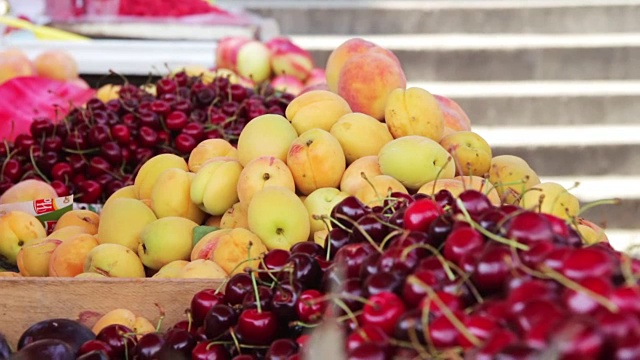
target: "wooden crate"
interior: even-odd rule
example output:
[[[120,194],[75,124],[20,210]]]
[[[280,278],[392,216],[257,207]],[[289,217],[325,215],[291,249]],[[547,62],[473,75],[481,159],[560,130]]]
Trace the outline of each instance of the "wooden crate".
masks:
[[[192,279],[125,279],[107,278],[103,279],[49,278],[1,278],[0,283],[0,332],[4,333],[12,345],[16,344],[23,331],[38,321],[54,318],[65,318],[79,320],[89,326],[93,325],[100,315],[117,308],[127,308],[139,316],[144,316],[155,324],[161,315],[156,304],[165,310],[165,318],[162,324],[163,330],[181,320],[186,319],[185,310],[189,307],[192,296],[199,291],[206,288],[218,288],[222,280]]]

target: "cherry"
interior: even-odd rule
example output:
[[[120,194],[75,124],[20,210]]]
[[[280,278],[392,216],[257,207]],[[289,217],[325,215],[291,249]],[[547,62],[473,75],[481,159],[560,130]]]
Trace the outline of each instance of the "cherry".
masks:
[[[134,155],[134,159],[136,163],[143,163],[152,158],[154,154],[153,150],[152,150],[148,148],[138,148],[137,150],[136,148]]]
[[[101,157],[114,166],[119,166],[123,160],[121,147],[115,142],[107,142],[102,145],[100,153]]]
[[[21,178],[23,174],[23,170],[22,166],[18,160],[14,159],[5,160],[2,170],[2,178],[7,179],[13,183],[17,183]]]
[[[30,135],[24,134],[19,134],[14,141],[14,148],[17,150],[18,154],[25,156],[29,156],[30,150],[36,144],[34,140]]]
[[[613,275],[615,266],[610,255],[599,249],[592,247],[572,250],[564,260],[561,270],[564,275],[571,279],[576,280],[583,279],[587,277],[594,277],[609,278]]]
[[[176,136],[174,145],[177,151],[184,154],[188,154],[199,144],[194,137],[185,133],[181,133]]]
[[[640,335],[640,320],[636,316],[632,316],[619,312],[614,313],[604,309],[596,311],[594,318],[597,322],[599,327],[607,339],[616,343],[622,342],[628,334],[633,333]]]
[[[453,196],[448,190],[444,189],[441,190],[439,190],[435,195],[434,193],[433,200],[443,209],[444,209],[448,207],[453,207],[455,204],[455,200]]]
[[[543,263],[548,256],[550,254],[556,249],[556,245],[554,243],[547,241],[541,241],[533,244],[529,246],[529,250],[523,251],[519,249],[519,256],[523,264],[531,268],[537,268],[539,264]],[[559,262],[556,267],[557,268],[561,267]]]
[[[378,269],[378,272],[390,272],[399,275],[405,275],[412,271],[417,265],[419,260],[420,254],[417,249],[411,249],[407,247],[393,246],[388,249],[379,257],[377,265]]]
[[[344,273],[345,278],[350,278],[359,276],[361,267],[366,257],[375,251],[372,245],[365,243],[352,243],[344,246],[338,250],[334,258],[334,263],[344,267],[345,275]]]
[[[490,248],[486,248],[484,252],[480,257],[474,273],[471,275],[474,282],[480,289],[484,293],[490,293],[496,291],[501,290],[509,273],[512,268],[517,267],[518,261],[514,257],[510,248],[506,246],[495,246]]]
[[[348,359],[353,360],[384,360],[388,358],[383,347],[376,343],[373,342],[361,343],[358,347],[357,347],[348,352]]]
[[[499,328],[498,322],[490,316],[482,314],[473,314],[468,316],[464,319],[463,324],[467,330],[482,342],[485,342],[495,330]],[[473,347],[473,343],[465,336],[459,332],[457,338],[457,343],[464,348],[469,348]]]
[[[636,314],[640,314],[640,292],[637,287],[628,287],[624,286],[616,289],[611,293],[610,298],[613,303],[618,306],[621,312],[628,312]]]
[[[59,180],[53,180],[50,184],[54,189],[56,192],[57,196],[62,197],[71,195],[71,193],[69,189],[65,183]],[[0,193],[3,193],[2,189],[0,187]]]
[[[273,342],[269,347],[265,355],[265,360],[285,360],[289,357],[297,353],[299,348],[298,344],[294,341],[290,339],[278,339]]]
[[[162,335],[158,333],[148,333],[140,337],[136,346],[135,355],[137,359],[144,360],[150,360],[155,359],[165,343],[165,341]]]
[[[54,165],[59,161],[59,157],[58,153],[52,152],[47,152],[38,157],[36,161],[37,168],[41,171],[45,173],[49,173]],[[35,150],[35,145],[33,149]],[[35,151],[34,153],[35,156]]]
[[[77,352],[78,356],[89,353],[95,351],[100,351],[106,354],[110,357],[114,356],[113,355],[113,350],[108,344],[103,341],[94,339],[87,341],[80,346]]]
[[[260,264],[261,273],[259,271],[259,276],[261,280],[267,282],[274,279],[270,276],[276,277],[280,271],[286,264],[290,256],[290,252],[286,250],[282,249],[272,249],[265,254]]]
[[[224,301],[231,305],[240,305],[243,301],[247,293],[252,292],[253,290],[253,283],[250,275],[246,273],[237,273],[230,278],[225,287],[224,296]]]
[[[87,175],[90,177],[94,177],[98,176],[102,174],[111,172],[112,166],[108,161],[101,157],[95,157],[91,158],[87,170]]]
[[[246,99],[248,94],[246,89],[244,86],[237,84],[231,84],[229,87],[229,93],[231,97],[232,101],[237,102],[235,103],[240,103]]]
[[[344,226],[349,229],[353,226],[353,222],[356,222],[362,217],[370,212],[364,204],[358,199],[354,196],[349,196],[344,199],[334,206],[331,212],[330,216]],[[351,221],[344,219],[345,217],[351,220]],[[334,227],[335,229],[339,227]]]
[[[201,123],[191,122],[187,124],[184,127],[180,133],[191,136],[197,143],[205,139],[205,131],[204,127]]]
[[[174,131],[182,130],[188,122],[189,119],[185,113],[181,111],[172,111],[167,117],[165,121],[165,126],[166,124],[167,129]]]
[[[279,285],[273,292],[271,300],[270,308],[276,315],[280,319],[284,321],[291,321],[297,316],[296,312],[298,300],[298,292],[292,287],[288,285]]]
[[[389,292],[383,292],[370,296],[369,301],[364,305],[362,316],[362,324],[377,326],[388,335],[392,335],[395,328],[395,323],[405,310],[405,306],[401,299],[396,294]]]
[[[43,117],[37,117],[33,119],[30,128],[31,136],[35,139],[41,139],[48,136],[52,135],[54,131],[54,125],[51,119]]]
[[[533,299],[555,301],[557,297],[557,289],[552,285],[553,283],[547,281],[536,279],[529,280],[524,280],[521,284],[516,287],[511,287],[507,299],[511,313],[517,313],[521,311],[528,302]]]
[[[217,339],[228,332],[228,330],[236,324],[238,317],[237,313],[231,306],[223,304],[216,304],[211,309],[205,318],[204,327],[207,338],[213,340]]]
[[[105,125],[95,125],[89,130],[88,137],[88,142],[91,147],[99,147],[111,140],[110,139],[110,133],[109,128]]]
[[[161,79],[156,82],[156,90],[159,96],[160,95],[171,93],[175,93],[178,87],[177,83],[174,79],[166,77]]]
[[[150,127],[146,126],[141,126],[139,130],[138,139],[141,145],[145,147],[154,147],[158,142],[158,135],[156,131]]]
[[[137,342],[135,335],[131,329],[121,324],[113,324],[105,327],[97,334],[96,339],[104,342],[112,348],[114,358],[123,358],[126,353],[132,354],[136,346]]]
[[[615,354],[613,354],[613,359],[618,360],[629,360],[636,359],[640,358],[640,335],[636,332],[631,332],[626,334],[624,338],[618,341],[615,351]]]
[[[403,220],[405,229],[415,231],[428,231],[431,223],[439,216],[443,213],[441,206],[431,199],[423,199],[412,202],[407,208],[404,214]]]
[[[274,313],[266,310],[252,309],[244,309],[239,317],[236,330],[242,341],[252,345],[264,345],[268,344],[274,340],[277,334],[278,326],[278,320]]]
[[[291,275],[297,281],[306,288],[313,288],[317,287],[321,280],[322,273],[318,264],[313,257],[303,253],[292,253],[290,256],[288,261],[293,267]],[[282,273],[281,276],[288,277],[289,273]]]
[[[270,287],[259,285],[258,290],[260,301],[260,308],[264,310],[270,310],[270,306],[272,295],[272,291]],[[243,309],[250,309],[257,308],[257,302],[255,294],[255,291],[251,291],[246,294],[242,304]]]
[[[114,180],[113,176],[111,174],[105,173],[106,174],[102,174],[96,177],[94,180],[96,182],[100,185],[102,189],[105,189],[110,182]]]
[[[400,293],[402,289],[403,281],[402,276],[393,273],[385,272],[378,272],[371,275],[365,279],[364,284],[364,291],[366,295],[370,296],[378,294],[387,292]]]
[[[62,150],[63,146],[63,142],[61,138],[57,136],[52,136],[45,139],[42,144],[42,150],[46,152],[53,152],[60,153]],[[2,146],[0,146],[1,150]]]
[[[149,110],[145,109],[141,106],[140,111],[138,115],[138,121],[141,127],[146,127],[153,130],[159,130],[161,127],[161,122],[159,116],[155,113]],[[152,105],[148,105],[149,108]],[[146,105],[145,103],[141,105]]]
[[[93,204],[98,203],[100,198],[102,194],[102,187],[96,181],[90,180],[86,180],[79,183],[77,187],[77,191],[81,194],[78,197],[78,201],[89,204]]]
[[[352,242],[360,243],[369,241],[364,234],[367,234],[375,243],[380,244],[389,232],[389,228],[383,221],[380,214],[370,213],[359,218],[354,226],[351,234]]]
[[[506,237],[527,245],[541,241],[550,241],[554,239],[554,234],[551,225],[545,216],[539,213],[529,211],[525,211],[511,218],[506,231]]]
[[[431,323],[428,330],[430,338],[434,347],[442,349],[443,348],[457,346],[460,333],[458,329],[453,324],[450,318],[444,315],[439,315]],[[463,313],[459,311],[453,311],[452,313],[460,322],[464,322],[465,317]]]
[[[469,213],[472,218],[477,218],[477,217],[491,209],[493,206],[486,195],[479,191],[471,189],[464,191],[458,195],[458,198],[462,204],[465,210]],[[453,206],[454,212],[458,213],[462,213],[462,209],[458,207],[457,201]]]
[[[509,344],[503,348],[496,354],[496,358],[507,360],[531,360],[540,359],[540,354],[538,350],[524,343],[512,343],[514,344]]]
[[[193,89],[197,92],[195,97],[198,104],[204,106],[208,106],[212,103],[216,96],[214,90],[206,87],[203,88],[199,90],[197,90]]]
[[[308,255],[312,257],[316,257],[319,256],[324,257],[326,254],[324,248],[318,244],[313,241],[304,241],[294,244],[290,249],[291,254],[298,253],[303,253]]]
[[[422,344],[426,344],[426,341],[422,317],[423,312],[419,309],[413,309],[406,312],[398,319],[394,333],[395,338],[403,341],[412,342],[416,342]],[[379,333],[383,331],[376,327]],[[385,342],[376,340],[380,344]]]
[[[230,360],[230,354],[223,345],[204,341],[198,343],[192,351],[191,356],[191,360]]]
[[[50,173],[53,180],[57,180],[62,182],[66,182],[67,180],[71,175],[72,174],[73,170],[70,164],[66,162],[60,162],[53,165],[53,166]]]
[[[162,100],[156,100],[151,103],[150,110],[155,113],[159,115],[164,116],[168,115],[171,111],[171,107],[168,101]],[[170,94],[174,96],[176,95]]]
[[[479,348],[472,352],[473,354],[470,358],[481,360],[485,360],[494,359],[498,352],[502,350],[505,347],[517,341],[518,339],[516,335],[512,332],[508,330],[499,328],[492,333],[486,342]]]
[[[296,313],[298,317],[302,322],[311,324],[318,322],[321,318],[326,307],[326,301],[322,300],[323,294],[316,290],[312,289],[308,289],[300,293],[296,305]]]
[[[436,244],[440,244],[444,243],[447,238],[450,234],[453,229],[453,220],[448,216],[444,215],[437,218],[432,222],[428,231],[429,238]]]
[[[334,258],[337,251],[341,248],[352,241],[349,232],[339,227],[333,227],[329,232],[325,240],[325,247],[329,254],[330,258]]]
[[[165,344],[164,348],[167,348],[178,351],[186,356],[190,356],[193,349],[196,345],[196,341],[191,333],[184,329],[174,328],[167,331],[164,336]]]
[[[443,254],[446,259],[458,265],[460,265],[462,261],[462,257],[467,254],[478,251],[483,247],[485,242],[482,234],[472,228],[464,227],[462,228],[458,228],[452,231],[444,244],[444,249]]]
[[[549,337],[553,346],[557,349],[561,358],[570,359],[599,359],[603,352],[605,344],[604,338],[598,327],[597,323],[590,318],[580,317],[570,317],[550,332]]]
[[[567,308],[575,314],[590,314],[603,307],[602,305],[591,296],[583,291],[578,291],[569,289],[565,289],[562,298]],[[613,288],[610,282],[598,277],[587,277],[577,282],[583,287],[608,299],[613,289]]]
[[[431,287],[435,290],[438,290],[438,279],[432,271],[426,270],[421,270],[413,273],[406,278],[402,290],[402,297],[405,302],[410,308],[417,307],[426,295],[425,285]],[[412,279],[418,280],[425,284],[414,283]]]
[[[200,327],[204,322],[205,318],[210,310],[214,306],[222,302],[223,298],[223,294],[219,293],[214,289],[203,289],[196,293],[192,298],[190,305],[191,314],[193,322],[194,327]]]
[[[515,315],[514,320],[516,326],[524,333],[528,332],[535,327],[544,322],[547,322],[551,319],[558,319],[563,317],[565,313],[561,307],[556,305],[555,301],[535,298],[527,302],[522,306],[521,310],[514,314]]]

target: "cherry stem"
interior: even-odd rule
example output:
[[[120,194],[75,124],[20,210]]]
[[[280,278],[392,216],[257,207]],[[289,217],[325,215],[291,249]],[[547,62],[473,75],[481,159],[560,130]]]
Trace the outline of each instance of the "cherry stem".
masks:
[[[160,332],[161,326],[165,317],[166,313],[164,309],[160,304],[156,303],[153,304],[158,308],[158,309],[160,316],[155,329],[156,329],[156,332]]]
[[[609,299],[589,289],[570,279],[546,265],[546,264],[541,265],[541,269],[547,276],[563,285],[564,286],[574,291],[583,293],[587,295],[607,309],[611,312],[615,313],[619,312],[619,307]]]
[[[29,151],[30,159],[33,166],[34,170],[45,182],[50,183],[50,182],[46,176],[41,171],[38,167],[35,160],[33,152],[33,147],[31,147]]]
[[[468,328],[455,316],[444,302],[440,298],[434,290],[428,285],[416,277],[412,277],[407,279],[410,282],[415,285],[422,287],[428,294],[429,299],[435,303],[439,307],[442,312],[457,330],[464,336],[475,346],[479,346],[481,342],[474,334],[470,332]],[[428,309],[430,307],[426,306],[424,307]]]
[[[318,324],[310,324],[300,321],[294,321],[289,323],[290,327],[291,325],[296,326],[300,326],[306,328],[314,328],[318,326]]]
[[[460,277],[461,282],[459,283],[464,283],[468,285],[471,292],[476,299],[477,303],[482,304],[484,300],[481,295],[477,288],[473,283],[473,282],[469,280],[472,274],[465,271],[459,267],[454,263],[448,261],[449,266],[456,271]]]
[[[399,230],[395,230],[386,235],[384,239],[381,242],[380,247],[384,249],[385,248],[387,243],[396,236],[404,233],[408,233],[408,231],[403,229],[397,229]]]
[[[239,354],[242,354],[241,347],[238,339],[234,329],[232,328],[234,327],[230,327],[229,330],[229,332],[232,338],[234,344]]]
[[[597,206],[604,205],[619,205],[623,201],[622,200],[618,198],[615,198],[611,199],[606,199],[594,201],[589,203],[582,207],[581,208],[579,212],[576,216],[579,216],[588,210]]]
[[[349,319],[351,319],[359,328],[359,323],[356,316],[355,316],[351,310],[342,299],[336,297],[332,299],[335,303],[338,306],[345,312]]]
[[[493,240],[498,242],[521,250],[528,251],[529,249],[528,245],[523,244],[511,239],[508,239],[492,233],[481,226],[473,220],[468,212],[465,207],[463,203],[460,198],[456,199],[456,204],[463,214],[465,219],[474,229],[478,231],[485,236]]]
[[[320,215],[320,218],[328,219],[331,223],[335,224],[340,228],[348,232],[350,232],[352,231],[335,219],[325,214],[322,215]],[[344,218],[344,215],[338,214],[338,216],[343,216]],[[314,219],[316,219],[315,217],[318,215],[314,215]]]
[[[277,283],[278,281],[278,279],[274,276],[273,275],[271,271],[267,269],[266,265],[264,261],[264,256],[263,256],[259,258],[262,265],[265,269],[265,271],[269,277],[273,280],[273,283]]]
[[[256,304],[258,313],[262,313],[262,309],[260,301],[260,297],[258,287],[255,276],[255,274],[252,270],[250,273],[254,292],[256,299]]]
[[[631,258],[624,252],[621,255],[621,271],[627,285],[631,287],[637,285],[637,280],[633,274]]]
[[[455,280],[456,277],[451,270],[447,261],[436,248],[428,244],[424,244],[418,243],[420,244],[414,244],[407,247],[402,251],[400,258],[401,261],[406,261],[408,254],[413,250],[421,248],[425,249],[429,251],[439,260],[443,267],[448,279],[452,281]]]
[[[380,195],[377,189],[369,179],[364,171],[360,172],[361,177],[370,185],[374,192],[376,196],[376,197],[379,201],[383,201],[383,199]]]
[[[344,215],[338,213],[337,217],[345,220],[351,223],[363,236],[379,253],[383,253],[383,251],[381,247],[377,244],[375,242],[366,231],[364,231],[360,225],[355,221]]]

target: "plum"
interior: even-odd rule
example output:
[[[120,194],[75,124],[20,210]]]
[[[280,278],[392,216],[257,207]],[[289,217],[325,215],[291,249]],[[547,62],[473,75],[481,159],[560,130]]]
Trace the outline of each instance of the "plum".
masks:
[[[43,339],[41,340],[36,340],[27,344],[17,352],[11,356],[11,360],[26,360],[37,359],[60,360],[75,360],[75,352],[69,344],[61,340],[55,339]]]
[[[0,360],[8,359],[12,352],[11,348],[8,343],[5,337],[1,332],[0,334]]]
[[[78,357],[76,360],[110,360],[109,356],[103,351],[98,350],[94,350],[86,353]]]
[[[89,328],[74,320],[58,318],[46,320],[36,323],[26,330],[21,336],[18,342],[18,350],[20,350],[29,344],[36,341],[46,339],[53,339],[60,340],[68,344],[75,355],[81,345],[87,341],[95,339],[95,335]]]

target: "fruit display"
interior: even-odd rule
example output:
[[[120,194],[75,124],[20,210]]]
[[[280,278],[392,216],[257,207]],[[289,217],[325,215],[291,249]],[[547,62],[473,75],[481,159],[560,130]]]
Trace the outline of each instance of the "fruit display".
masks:
[[[51,185],[59,196],[75,195],[77,203],[102,203],[117,190],[133,183],[133,179],[144,162],[159,153],[171,153],[186,157],[204,139],[223,138],[234,144],[241,130],[249,120],[266,113],[283,114],[292,96],[285,93],[276,92],[267,85],[254,89],[233,83],[233,78],[217,73],[210,78],[200,74],[193,76],[193,68],[160,78],[152,87],[140,88],[131,84],[103,86],[83,107],[74,107],[65,118],[58,122],[49,117],[36,117],[31,123],[29,132],[17,135],[14,142],[5,142],[0,148],[0,161],[3,165],[0,183],[0,195],[19,182],[29,179],[43,180]]]
[[[287,37],[277,37],[265,42],[245,37],[227,37],[220,40],[216,49],[216,68],[229,70],[238,74],[244,83],[252,85],[267,82],[275,89],[297,95],[304,91],[327,88],[324,69],[314,67],[314,63],[310,53],[298,46]]]
[[[326,88],[309,89],[295,96],[280,93],[264,83],[256,93],[224,77],[190,76],[183,70],[156,82],[153,95],[135,86],[122,86],[114,99],[95,100],[69,114],[63,149],[77,149],[66,156],[83,158],[85,169],[70,161],[66,178],[83,175],[74,192],[82,199],[105,197],[101,213],[75,209],[64,214],[49,235],[35,217],[16,210],[0,216],[0,257],[17,268],[16,272],[0,272],[0,276],[22,277],[135,278],[201,278],[221,286],[204,285],[193,297],[181,322],[162,325],[163,310],[158,319],[146,318],[125,308],[114,308],[91,324],[55,318],[40,321],[23,332],[11,360],[56,354],[61,359],[302,359],[334,348],[339,359],[636,359],[640,357],[640,293],[636,285],[640,261],[610,247],[602,228],[580,216],[585,210],[608,200],[585,205],[560,184],[542,181],[524,159],[511,155],[494,155],[489,144],[472,129],[468,115],[451,99],[417,88],[407,88],[403,69],[393,52],[361,39],[351,39],[332,51],[326,67]],[[300,57],[276,62],[268,45],[233,39],[216,72],[231,71],[264,82],[276,66],[289,76],[309,76],[313,66]],[[35,178],[13,185],[0,198],[0,203],[60,194],[59,189]],[[35,140],[59,136],[57,126],[47,121],[32,131],[29,155],[34,171],[43,172],[34,154]],[[189,120],[199,109],[205,118],[215,112],[223,122],[187,120],[187,110],[174,109],[181,101],[207,108],[190,109]],[[121,147],[119,126],[135,134],[137,148]],[[184,131],[193,123],[202,129],[220,123],[198,138]],[[120,146],[119,168],[105,149],[106,143]],[[7,158],[26,155],[19,142],[7,147]],[[98,126],[105,126],[106,136],[98,151],[93,147]],[[103,124],[95,121],[97,113],[112,113]],[[172,126],[176,111],[182,113],[180,126]],[[133,151],[133,161],[124,161],[123,150]],[[112,175],[105,188],[95,179]],[[106,87],[98,96],[115,96]],[[83,126],[88,138],[76,135]],[[110,117],[124,122],[107,125]],[[153,117],[155,128],[145,122]],[[96,159],[106,162],[107,172]]]

